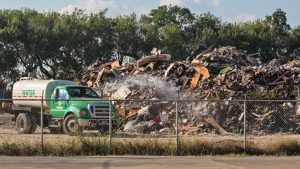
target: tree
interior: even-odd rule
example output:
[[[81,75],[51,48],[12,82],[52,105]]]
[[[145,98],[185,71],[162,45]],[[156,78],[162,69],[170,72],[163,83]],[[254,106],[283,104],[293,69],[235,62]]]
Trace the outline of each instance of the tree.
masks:
[[[142,55],[142,50],[141,52],[142,44],[141,46],[142,40],[142,36],[141,38],[139,27],[136,18],[136,14],[132,14],[128,16],[120,16],[115,18],[114,20],[115,24],[114,29],[115,37],[115,41],[116,53],[117,53],[119,57],[123,57],[124,55],[128,55],[137,58]]]
[[[28,19],[28,41],[25,45],[29,55],[33,57],[36,61],[37,67],[40,72],[45,76],[45,78],[49,79],[53,78],[54,80],[57,76],[57,67],[60,62],[59,53],[60,46],[62,45],[62,41],[58,37],[57,32],[54,31],[54,27],[56,22],[58,17],[59,19],[59,14],[54,12],[50,13],[44,13],[46,14],[37,13],[29,18]]]
[[[18,71],[16,68],[18,64],[18,62],[15,56],[14,48],[11,44],[11,40],[9,37],[9,31],[7,27],[9,21],[8,10],[1,10],[0,13],[0,66],[1,64],[0,71],[1,75],[0,76],[0,86],[2,87],[7,83],[11,81],[16,79],[18,76]]]
[[[82,10],[75,10],[71,15],[65,14],[60,17],[59,21],[56,26],[56,30],[61,38],[63,43],[60,47],[60,55],[61,61],[59,69],[64,70],[60,72],[60,78],[71,78],[97,59],[100,58],[109,58],[112,56],[114,47],[114,38],[113,24],[111,20],[105,16],[106,11],[102,11],[97,14],[93,14],[89,15],[85,14]]]
[[[140,22],[141,27],[143,35],[144,42],[144,48],[150,51],[150,48],[157,47],[161,49],[166,52],[170,53],[174,59],[186,59],[189,55],[187,48],[190,40],[185,33],[192,24],[195,18],[188,8],[183,8],[176,6],[161,6],[156,9],[151,10],[149,16],[142,16]],[[150,46],[149,43],[153,43]]]
[[[289,50],[288,46],[289,32],[291,28],[289,24],[287,24],[287,22],[286,13],[280,9],[278,9],[270,16],[266,16],[266,21],[270,24],[272,33],[273,41],[273,46],[272,46],[277,58],[281,59],[282,60],[286,60],[287,54]]]
[[[142,43],[141,42],[142,48],[142,53],[145,54],[149,53],[149,51],[151,51],[153,47],[157,47],[160,48],[163,46],[162,41],[162,40],[159,35],[159,33],[158,26],[153,23],[151,18],[149,16],[143,15],[142,15],[139,21],[139,28],[141,33]]]
[[[177,6],[168,6],[164,5],[166,6],[160,6],[156,9],[151,10],[149,17],[151,18],[151,22],[158,27],[162,27],[168,24],[173,24],[177,25],[182,29],[184,29],[192,24],[195,18],[194,16],[188,8],[184,8]]]
[[[184,48],[184,38],[183,31],[177,26],[179,25],[172,24],[168,24],[160,28],[160,31],[163,44],[164,47],[163,48],[164,51],[168,51],[177,59],[183,58],[184,59],[187,57]]]
[[[186,36],[190,41],[188,49],[189,49],[191,54],[195,56],[196,55],[200,53],[203,49],[210,47],[216,47],[219,45],[220,41],[219,36],[219,32],[222,26],[221,21],[221,20],[210,13],[204,13],[204,14],[197,15],[195,20],[191,26],[187,28],[185,32]]]

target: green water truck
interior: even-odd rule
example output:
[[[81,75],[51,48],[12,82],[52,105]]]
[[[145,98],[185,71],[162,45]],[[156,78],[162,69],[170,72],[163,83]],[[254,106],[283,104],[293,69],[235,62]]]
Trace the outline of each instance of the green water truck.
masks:
[[[71,135],[82,132],[85,129],[95,129],[101,132],[106,132],[109,128],[109,122],[111,110],[111,105],[109,101],[101,99],[99,95],[91,88],[77,85],[74,81],[60,80],[24,80],[16,82],[13,86],[12,95],[13,104],[12,109],[17,132],[21,134],[30,134],[35,132],[38,126],[44,125],[43,127],[48,128],[52,134],[65,133]]]

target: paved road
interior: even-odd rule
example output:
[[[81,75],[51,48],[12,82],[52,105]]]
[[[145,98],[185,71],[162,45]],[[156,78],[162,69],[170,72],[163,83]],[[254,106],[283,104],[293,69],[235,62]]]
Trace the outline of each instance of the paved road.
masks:
[[[54,168],[61,169],[137,169],[135,168],[144,169],[186,169],[184,168],[193,169],[263,169],[300,169],[300,157],[229,157],[139,157],[135,156],[115,157],[12,157],[0,156],[0,169],[39,169],[45,168],[46,169]]]

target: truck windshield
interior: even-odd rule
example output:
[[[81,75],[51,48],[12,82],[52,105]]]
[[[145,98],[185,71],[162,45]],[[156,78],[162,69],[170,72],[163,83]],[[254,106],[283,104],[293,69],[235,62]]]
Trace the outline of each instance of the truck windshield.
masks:
[[[91,98],[99,98],[99,95],[93,90],[89,88],[81,87],[68,87],[67,90],[69,94],[69,95],[71,98],[74,97],[72,98],[76,97]]]

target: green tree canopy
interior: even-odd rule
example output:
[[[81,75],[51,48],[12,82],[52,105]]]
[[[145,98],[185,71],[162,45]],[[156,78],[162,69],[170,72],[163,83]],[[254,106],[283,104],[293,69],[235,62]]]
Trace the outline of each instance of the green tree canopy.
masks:
[[[194,14],[187,8],[175,6],[160,6],[146,15],[138,16],[132,14],[111,18],[106,15],[106,10],[91,14],[87,14],[84,10],[78,9],[68,14],[61,14],[57,12],[39,12],[30,9],[10,10],[0,10],[0,82],[5,83],[9,81],[14,81],[21,76],[29,72],[37,72],[41,78],[50,79],[73,79],[77,73],[96,60],[103,58],[107,59],[118,58],[128,55],[138,59],[149,52],[154,46],[172,55],[172,60],[184,60],[195,56],[205,49],[223,46],[235,46],[246,51],[250,54],[259,52],[262,61],[267,62],[273,59],[279,59],[282,63],[300,57],[293,52],[300,48],[300,27],[291,28],[287,20],[286,13],[280,9],[275,10],[272,14],[252,22],[240,23],[232,23],[224,22],[219,18],[210,13]]]

